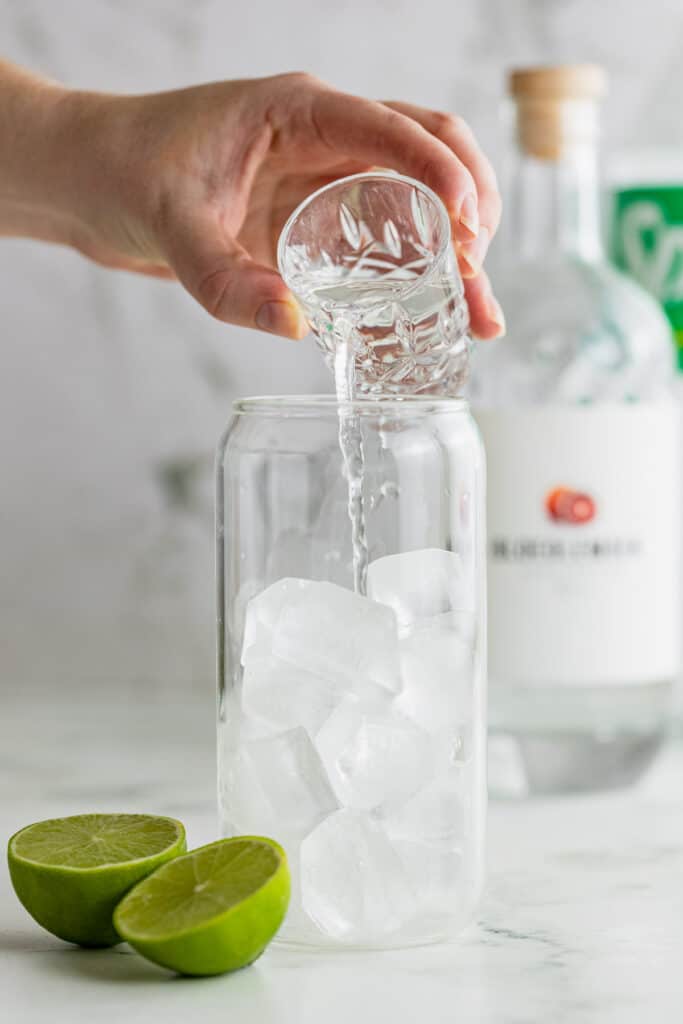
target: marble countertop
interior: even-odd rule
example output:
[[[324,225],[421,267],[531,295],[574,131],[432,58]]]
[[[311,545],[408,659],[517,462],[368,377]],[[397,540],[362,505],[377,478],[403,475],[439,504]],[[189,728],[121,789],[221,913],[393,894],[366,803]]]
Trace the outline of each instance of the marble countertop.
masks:
[[[478,921],[459,941],[445,946],[387,953],[304,954],[272,946],[254,966],[233,976],[199,980],[174,978],[140,958],[123,945],[109,951],[83,952],[43,933],[24,912],[13,895],[6,869],[0,871],[0,987],[4,1020],[19,1024],[87,1020],[113,1022],[186,1021],[192,1013],[204,1021],[234,1021],[243,1024],[362,1024],[418,1022],[481,1024],[617,1024],[680,1020],[683,1010],[683,747],[673,742],[638,788],[622,794],[491,806],[488,891]],[[140,686],[113,686],[65,694],[46,687],[18,693],[7,691],[0,699],[0,831],[4,841],[21,825],[46,817],[92,810],[144,811],[173,814],[185,821],[191,846],[214,838],[213,701],[210,693],[177,695]]]

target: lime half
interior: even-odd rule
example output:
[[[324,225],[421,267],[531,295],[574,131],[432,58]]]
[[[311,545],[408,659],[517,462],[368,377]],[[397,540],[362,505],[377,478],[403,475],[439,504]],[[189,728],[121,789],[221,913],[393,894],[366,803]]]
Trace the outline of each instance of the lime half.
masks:
[[[184,826],[174,819],[141,814],[86,814],[71,817],[46,820],[29,826],[16,833],[8,842],[9,871],[16,894],[25,908],[40,925],[62,939],[82,945],[95,947],[115,945],[120,940],[111,922],[117,904],[130,888],[162,864],[186,850]]]
[[[168,863],[133,888],[116,908],[113,921],[119,934],[140,953],[157,964],[187,975],[214,975],[249,965],[261,954],[282,923],[289,902],[290,880],[285,851],[273,840],[257,837],[238,837],[214,842]]]

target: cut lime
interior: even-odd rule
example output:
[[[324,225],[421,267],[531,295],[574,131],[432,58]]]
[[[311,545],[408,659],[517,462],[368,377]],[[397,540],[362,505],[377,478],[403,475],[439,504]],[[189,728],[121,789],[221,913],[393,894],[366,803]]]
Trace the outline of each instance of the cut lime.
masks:
[[[257,837],[238,837],[219,841],[200,848],[165,865],[133,888],[116,908],[113,921],[119,934],[140,953],[157,964],[187,975],[214,975],[249,965],[261,954],[282,923],[289,902],[290,880],[285,851],[273,840]]]
[[[10,838],[8,846],[8,864],[13,885],[20,902],[40,925],[62,939],[82,945],[96,947],[113,945],[120,941],[112,923],[112,915],[117,904],[130,888],[162,864],[186,851],[184,826],[174,819],[141,814],[86,814],[70,817],[46,820],[26,827]]]

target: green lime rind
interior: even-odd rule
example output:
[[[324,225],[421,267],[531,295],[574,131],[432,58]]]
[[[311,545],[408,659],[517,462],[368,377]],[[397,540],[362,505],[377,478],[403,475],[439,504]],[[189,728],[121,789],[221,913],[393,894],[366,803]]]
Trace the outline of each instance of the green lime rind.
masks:
[[[185,831],[182,823],[170,818],[139,814],[88,814],[48,820],[24,827],[9,839],[7,854],[11,880],[20,902],[37,923],[63,940],[88,947],[102,947],[114,945],[121,941],[112,923],[114,909],[129,889],[161,865],[186,851]]]
[[[213,975],[240,969],[257,959],[277,932],[286,914],[290,892],[290,876],[285,852],[279,844],[265,837],[247,836],[220,840],[195,850],[164,865],[130,891],[115,910],[114,924],[120,936],[142,955],[159,965],[186,975]]]

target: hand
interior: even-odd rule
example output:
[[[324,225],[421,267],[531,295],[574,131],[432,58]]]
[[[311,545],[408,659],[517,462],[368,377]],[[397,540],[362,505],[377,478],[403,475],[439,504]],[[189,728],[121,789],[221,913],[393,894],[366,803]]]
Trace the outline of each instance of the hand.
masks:
[[[494,173],[463,120],[401,103],[380,103],[340,93],[308,75],[295,73],[258,80],[227,82],[146,96],[112,96],[74,92],[63,94],[56,146],[70,150],[52,161],[69,244],[103,265],[177,279],[211,314],[221,320],[296,338],[308,331],[301,313],[275,268],[277,238],[286,219],[303,198],[330,180],[377,166],[389,167],[425,182],[441,196],[449,212],[474,333],[487,339],[501,333],[504,321],[481,264],[499,222],[500,202]]]

